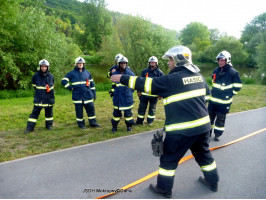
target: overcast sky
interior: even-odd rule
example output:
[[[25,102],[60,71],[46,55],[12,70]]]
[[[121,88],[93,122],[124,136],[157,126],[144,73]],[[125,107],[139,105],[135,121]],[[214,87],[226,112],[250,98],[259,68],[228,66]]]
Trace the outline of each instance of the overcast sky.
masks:
[[[182,30],[188,24],[192,22],[200,22],[207,26],[210,29],[216,28],[221,32],[225,32],[229,35],[240,39],[241,32],[244,28],[254,17],[266,12],[266,0],[104,0],[108,4],[107,9],[111,11],[117,11],[121,13],[141,16],[156,24],[161,25],[166,28],[178,31]]]

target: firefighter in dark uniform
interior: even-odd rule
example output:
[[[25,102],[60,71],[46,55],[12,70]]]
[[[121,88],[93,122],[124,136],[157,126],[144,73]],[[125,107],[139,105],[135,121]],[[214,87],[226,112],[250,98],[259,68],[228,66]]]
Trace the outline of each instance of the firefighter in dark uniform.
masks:
[[[219,138],[223,133],[225,129],[225,124],[226,114],[228,113],[233,100],[233,96],[237,94],[241,90],[242,84],[239,74],[233,67],[231,61],[231,57],[230,53],[226,51],[221,51],[216,58],[219,65],[213,72],[212,77],[212,94],[209,103],[208,109],[210,117],[212,127],[214,130],[215,137],[214,138],[215,141],[219,141]]]
[[[94,101],[96,100],[96,93],[94,81],[93,81],[91,73],[87,70],[84,68],[85,61],[82,57],[78,57],[75,61],[75,68],[71,71],[62,79],[61,84],[66,88],[72,91],[72,99],[75,106],[76,114],[76,118],[78,126],[82,129],[86,129],[85,125],[85,121],[83,118],[83,107],[84,107],[87,113],[90,126],[93,127],[100,127],[96,120],[95,111]]]
[[[32,84],[35,90],[34,101],[33,100],[34,106],[33,110],[32,112],[28,119],[26,131],[23,133],[29,133],[33,131],[36,124],[38,118],[43,107],[45,110],[45,119],[46,127],[48,130],[52,130],[53,120],[53,106],[55,102],[54,89],[54,77],[49,71],[49,62],[44,59],[39,62],[39,67],[40,67],[39,71],[35,74],[34,75],[32,79]]]
[[[169,59],[168,66],[169,64],[170,74],[155,78],[119,75],[110,77],[112,81],[121,82],[121,84],[128,85],[130,88],[163,97],[166,116],[164,130],[166,134],[163,144],[163,150],[154,146],[162,147],[162,135],[154,137],[152,141],[153,152],[160,156],[160,160],[159,173],[157,179],[157,185],[150,184],[150,190],[157,194],[170,198],[172,194],[172,190],[174,182],[175,171],[181,158],[184,156],[188,149],[190,149],[202,171],[204,176],[199,178],[200,182],[205,184],[213,191],[217,191],[219,178],[215,162],[209,149],[209,132],[211,129],[210,119],[208,113],[205,99],[209,96],[210,91],[203,77],[199,72],[198,67],[192,64],[191,51],[185,46],[179,45],[168,50],[162,58]],[[155,150],[160,150],[159,155]]]
[[[113,73],[119,68],[118,64],[118,60],[124,56],[121,54],[117,54],[115,57],[115,65],[111,67],[108,71],[107,76],[107,78],[110,78],[112,74]],[[111,88],[108,92],[109,92],[110,97],[114,97],[113,96],[114,89],[116,84],[113,82],[112,81]]]
[[[148,94],[144,92],[138,92],[138,96],[140,100],[138,111],[138,115],[137,120],[135,124],[138,125],[142,125],[144,120],[146,110],[149,103],[149,108],[147,118],[147,123],[150,124],[154,121],[155,117],[156,105],[159,97],[157,96],[159,95],[154,95]],[[151,77],[149,78],[159,77],[165,74],[159,69],[158,64],[158,59],[154,56],[153,56],[148,59],[149,66],[141,72],[141,77]]]
[[[132,110],[134,101],[133,100],[133,94],[134,90],[131,89],[126,86],[121,84],[122,83],[116,83],[115,88],[114,86],[113,101],[114,110],[113,113],[113,118],[111,119],[112,127],[112,133],[113,133],[117,132],[117,128],[118,124],[119,123],[122,116],[122,111],[124,112],[125,124],[126,122],[128,132],[132,131],[132,126],[134,123]],[[135,76],[135,75],[127,64],[128,64],[128,59],[125,57],[121,57],[118,61],[119,68],[112,74],[124,74],[130,76]]]

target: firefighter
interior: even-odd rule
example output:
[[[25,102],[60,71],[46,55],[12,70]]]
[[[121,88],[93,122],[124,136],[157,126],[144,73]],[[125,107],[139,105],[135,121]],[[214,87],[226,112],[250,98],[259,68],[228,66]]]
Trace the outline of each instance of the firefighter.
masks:
[[[32,84],[35,90],[34,101],[33,100],[34,105],[33,110],[28,120],[26,130],[24,133],[29,133],[33,131],[36,124],[38,118],[43,107],[45,110],[45,119],[46,127],[48,130],[52,130],[53,120],[53,106],[55,102],[54,89],[54,76],[49,72],[49,68],[50,64],[47,60],[44,59],[39,62],[39,70],[32,78]]]
[[[75,61],[75,67],[73,70],[66,74],[66,76],[62,79],[61,84],[66,88],[72,91],[72,99],[75,106],[76,115],[76,119],[78,126],[82,129],[86,129],[85,125],[85,121],[83,117],[83,107],[84,107],[87,113],[90,126],[93,127],[100,127],[96,120],[95,111],[94,101],[96,100],[96,93],[94,81],[93,81],[91,73],[87,70],[84,68],[85,61],[82,57],[78,57]]]
[[[155,117],[156,106],[158,99],[158,95],[153,95],[142,92],[139,92],[137,93],[140,100],[138,111],[138,116],[135,125],[143,125],[143,123],[145,115],[146,110],[149,103],[149,108],[147,118],[147,123],[150,124],[154,121]],[[149,58],[148,63],[150,65],[141,72],[141,77],[152,77],[150,78],[159,77],[165,74],[159,69],[158,64],[158,59],[154,56],[153,56]]]
[[[111,119],[112,127],[112,133],[118,132],[117,131],[117,126],[122,116],[122,110],[124,113],[125,122],[127,126],[127,131],[130,132],[132,131],[132,126],[134,122],[133,118],[133,114],[132,110],[134,101],[133,100],[133,94],[134,90],[131,89],[126,86],[119,83],[116,83],[116,85],[114,89],[113,98],[113,107],[114,105],[113,118]],[[124,74],[130,76],[135,76],[135,75],[127,64],[128,64],[128,60],[127,58],[123,56],[118,60],[118,64],[119,68],[112,74]]]
[[[209,149],[209,133],[211,126],[205,99],[209,97],[210,91],[203,77],[199,72],[199,68],[192,63],[192,57],[190,49],[184,46],[180,45],[171,48],[164,54],[163,59],[169,59],[168,64],[170,71],[168,75],[152,78],[148,77],[144,78],[135,76],[115,75],[111,77],[111,81],[121,82],[121,84],[127,85],[131,88],[137,90],[150,94],[162,96],[166,115],[164,130],[166,132],[164,142],[162,134],[155,133],[152,143],[152,147],[154,155],[160,156],[160,160],[159,173],[157,179],[157,185],[150,184],[150,190],[159,195],[170,198],[172,194],[172,190],[174,182],[175,171],[179,162],[189,148],[190,149],[204,176],[199,178],[200,182],[205,184],[213,191],[217,191],[219,177],[215,162]]]
[[[124,56],[121,54],[117,54],[115,57],[115,65],[109,69],[107,74],[107,78],[110,78],[112,74],[113,73],[119,68],[118,64],[118,60]],[[111,98],[113,97],[113,95],[114,89],[116,84],[112,82],[111,87],[112,88],[108,91]]]
[[[212,75],[212,88],[211,92],[212,94],[209,102],[208,109],[210,117],[212,127],[214,130],[215,137],[214,138],[215,141],[219,141],[219,137],[224,133],[225,127],[226,114],[228,113],[233,100],[233,96],[240,91],[242,86],[242,82],[237,71],[233,67],[231,61],[231,57],[230,53],[226,51],[221,51],[216,58],[218,63],[219,67],[215,68]],[[211,135],[212,130],[209,134]]]

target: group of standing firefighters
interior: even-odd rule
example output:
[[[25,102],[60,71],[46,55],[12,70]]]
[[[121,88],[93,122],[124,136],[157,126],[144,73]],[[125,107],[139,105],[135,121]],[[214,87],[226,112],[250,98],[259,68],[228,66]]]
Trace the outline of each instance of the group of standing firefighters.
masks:
[[[155,133],[151,143],[154,156],[160,156],[160,160],[159,171],[156,185],[150,184],[150,190],[169,199],[172,195],[172,191],[174,182],[175,172],[179,162],[188,150],[190,149],[204,176],[199,178],[199,181],[209,187],[215,193],[218,189],[219,176],[215,161],[209,149],[210,138],[213,130],[214,134],[214,141],[219,141],[219,137],[224,133],[226,115],[229,111],[234,97],[241,89],[242,83],[238,73],[232,66],[230,53],[226,51],[220,52],[216,58],[219,66],[215,68],[212,74],[212,89],[210,90],[203,76],[199,73],[199,69],[192,61],[192,54],[189,48],[181,45],[171,48],[163,55],[162,59],[168,59],[168,64],[170,72],[166,75],[159,69],[158,60],[155,56],[151,56],[148,61],[148,67],[141,72],[141,76],[136,76],[128,65],[128,59],[124,56],[120,54],[115,56],[115,63],[117,64],[108,70],[107,77],[113,81],[109,93],[113,101],[113,116],[111,120],[113,133],[117,132],[117,127],[124,111],[124,117],[127,127],[127,131],[132,131],[132,125],[143,125],[146,110],[149,104],[147,119],[147,123],[150,124],[154,121],[157,101],[163,99],[166,117],[163,131],[158,131]],[[84,68],[85,61],[82,57],[78,57],[75,61],[75,68],[64,76],[61,82],[64,87],[72,91],[72,98],[75,105],[77,125],[82,129],[85,129],[85,121],[83,118],[83,107],[85,107],[91,127],[100,127],[96,120],[94,102],[96,98],[95,84],[89,71]],[[54,77],[49,71],[49,62],[44,59],[39,62],[40,70],[32,77],[32,83],[35,90],[34,103],[34,108],[28,120],[27,127],[25,133],[33,131],[41,109],[45,108],[46,129],[52,129],[53,119],[54,89]],[[134,123],[132,110],[133,106],[133,93],[136,89],[140,100],[137,119]],[[163,133],[166,134],[163,140]],[[208,101],[208,108],[206,104]]]

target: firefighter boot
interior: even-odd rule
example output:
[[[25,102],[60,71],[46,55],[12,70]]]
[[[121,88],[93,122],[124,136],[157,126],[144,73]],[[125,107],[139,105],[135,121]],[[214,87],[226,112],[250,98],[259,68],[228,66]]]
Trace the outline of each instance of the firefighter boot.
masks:
[[[215,134],[214,141],[219,141],[219,135]]]
[[[199,178],[199,182],[210,188],[210,190],[214,191],[212,192],[217,192],[218,190],[218,183],[214,184],[211,184],[206,181],[205,178],[204,179],[201,175]]]
[[[131,132],[132,130],[132,124],[131,126],[127,126],[127,132]]]
[[[156,186],[152,184],[150,184],[149,188],[151,192],[155,193],[156,194],[160,195],[167,198],[171,198],[172,196],[172,192],[171,191],[167,192],[164,191],[160,189]]]
[[[111,132],[113,133],[117,132],[117,125],[113,125],[112,128]]]
[[[33,131],[34,130],[27,129],[23,132],[26,134],[27,134]]]

